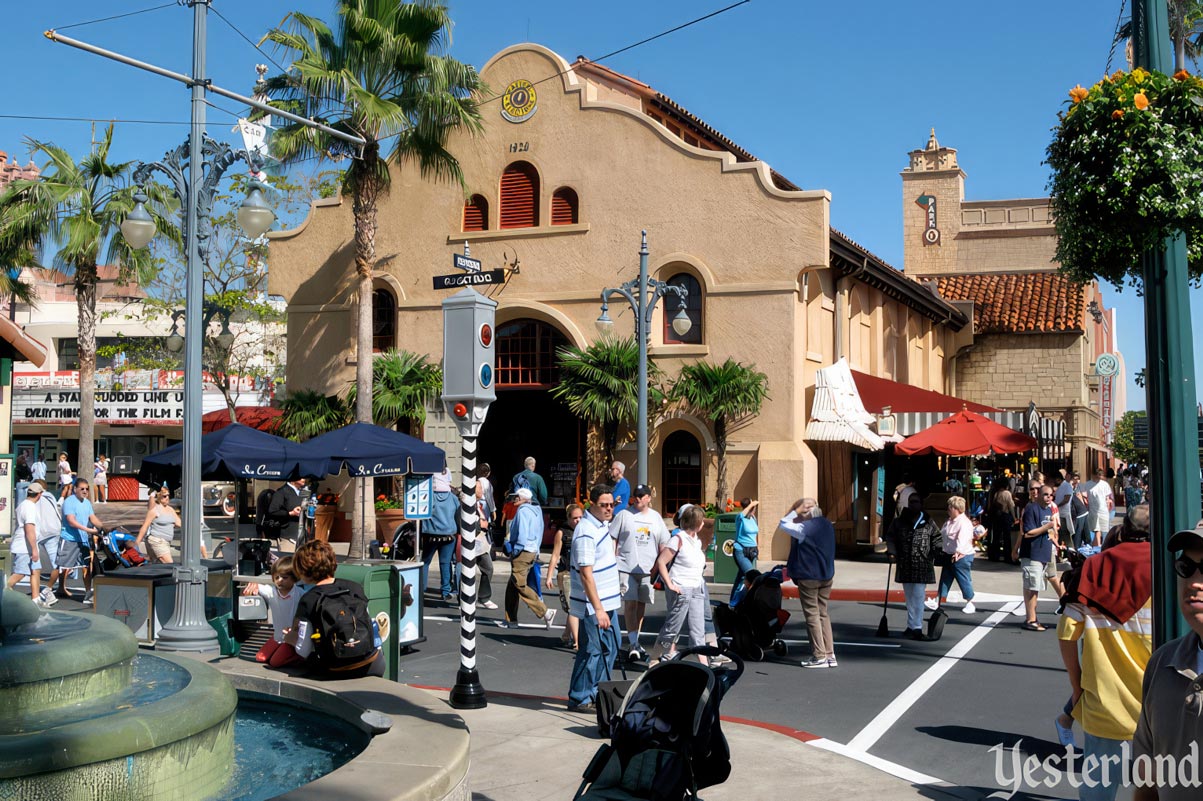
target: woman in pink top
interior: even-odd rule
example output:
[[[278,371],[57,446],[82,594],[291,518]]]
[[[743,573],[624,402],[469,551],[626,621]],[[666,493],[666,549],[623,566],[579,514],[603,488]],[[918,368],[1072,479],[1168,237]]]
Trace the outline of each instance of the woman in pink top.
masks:
[[[947,503],[949,517],[942,529],[944,557],[938,592],[940,606],[944,604],[954,579],[959,587],[966,602],[963,611],[968,614],[973,614],[976,610],[972,600],[974,596],[971,573],[975,553],[973,541],[973,525],[966,513],[966,503],[964,498],[959,496],[951,496]]]

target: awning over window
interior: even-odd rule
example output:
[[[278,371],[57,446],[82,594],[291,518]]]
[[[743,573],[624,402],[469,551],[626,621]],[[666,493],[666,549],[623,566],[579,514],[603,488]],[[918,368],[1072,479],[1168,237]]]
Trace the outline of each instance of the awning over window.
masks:
[[[867,412],[857,392],[857,387],[847,363],[843,358],[830,366],[817,371],[814,401],[806,431],[806,439],[813,441],[846,442],[869,451],[881,451],[886,442],[869,427],[875,422],[875,417]]]
[[[967,401],[957,397],[850,370],[862,403],[867,412],[873,415],[882,414],[885,407],[889,407],[896,420],[896,432],[904,438],[925,430],[964,409],[981,414],[1001,424],[1019,431],[1024,431],[1023,425],[1024,416],[1022,412],[1010,413],[982,404]]]

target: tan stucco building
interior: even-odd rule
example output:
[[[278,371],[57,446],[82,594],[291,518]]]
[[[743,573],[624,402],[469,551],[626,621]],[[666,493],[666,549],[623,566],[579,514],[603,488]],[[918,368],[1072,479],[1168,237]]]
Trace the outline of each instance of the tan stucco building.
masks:
[[[770,398],[761,414],[730,432],[730,495],[759,497],[767,519],[779,514],[801,494],[817,494],[847,543],[871,539],[868,525],[855,526],[852,469],[855,431],[809,440],[806,431],[815,397],[816,372],[841,358],[863,373],[939,392],[952,390],[951,357],[973,342],[968,305],[949,303],[829,227],[831,195],[822,189],[801,189],[650,86],[583,60],[570,64],[544,47],[524,43],[497,54],[481,71],[488,85],[507,95],[484,103],[484,133],[454,136],[448,147],[461,163],[467,187],[422,180],[412,165],[393,170],[392,189],[379,208],[376,344],[442,357],[440,293],[432,289],[432,276],[452,272],[451,257],[467,244],[486,269],[511,267],[506,283],[487,292],[497,301],[497,398],[480,437],[481,458],[493,466],[495,483],[506,486],[526,455],[535,455],[555,503],[567,502],[602,473],[604,465],[587,463],[586,431],[546,390],[556,382],[555,348],[565,345],[584,346],[595,339],[601,291],[637,276],[640,230],[648,231],[651,275],[689,287],[692,331],[676,338],[659,307],[652,325],[650,356],[671,377],[688,361],[735,358],[768,374]],[[318,202],[303,226],[271,235],[269,288],[288,303],[288,387],[340,392],[353,380],[355,307],[351,203],[336,198]],[[662,511],[685,501],[710,501],[715,493],[715,448],[710,424],[668,407],[653,419],[649,475]],[[435,409],[425,436],[458,455],[455,431]],[[611,304],[616,333],[625,337],[634,331],[630,310]],[[634,445],[630,442],[618,451],[634,477]]]

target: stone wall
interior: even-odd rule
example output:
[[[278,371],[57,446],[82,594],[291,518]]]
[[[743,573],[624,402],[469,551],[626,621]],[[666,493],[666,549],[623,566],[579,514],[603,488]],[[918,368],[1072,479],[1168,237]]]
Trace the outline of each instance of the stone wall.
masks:
[[[968,400],[1007,409],[1026,408],[1029,402],[1035,402],[1038,407],[1080,405],[1089,392],[1085,389],[1084,340],[1079,334],[1004,335],[990,334],[977,336],[973,347],[957,359],[957,395]]]

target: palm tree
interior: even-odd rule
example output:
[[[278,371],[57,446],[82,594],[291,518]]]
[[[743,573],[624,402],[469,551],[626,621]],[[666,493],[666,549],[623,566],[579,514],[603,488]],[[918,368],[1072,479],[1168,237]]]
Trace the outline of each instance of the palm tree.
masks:
[[[564,401],[571,412],[587,423],[601,427],[607,467],[612,461],[617,447],[619,430],[622,425],[632,425],[637,421],[638,404],[639,349],[635,337],[623,339],[602,338],[584,348],[568,347],[559,349],[557,354],[560,370],[560,382],[551,389],[552,396]],[[649,363],[649,405],[656,406],[662,402],[665,394],[660,388],[665,374],[653,363]]]
[[[50,247],[54,248],[52,266],[72,277],[78,307],[78,345],[80,404],[78,467],[88,471],[94,460],[96,343],[98,267],[102,254],[106,263],[120,265],[120,279],[146,284],[154,272],[150,251],[130,249],[120,233],[120,224],[134,205],[130,178],[134,164],[108,162],[114,128],[111,124],[93,151],[76,164],[65,149],[48,142],[26,140],[34,152],[49,159],[38,178],[13,181],[0,198],[0,259],[12,268],[41,266],[41,254]],[[144,188],[151,202],[147,205],[159,231],[178,243],[178,230],[166,215],[172,203],[164,188],[153,184]],[[1,291],[12,290],[12,280]]]
[[[726,454],[729,431],[747,418],[758,414],[768,395],[767,375],[755,370],[754,365],[746,366],[729,358],[721,365],[700,361],[683,367],[670,393],[670,398],[681,403],[696,415],[712,421],[718,458],[716,506],[723,508],[727,494],[727,471]]]
[[[335,395],[326,395],[310,390],[299,390],[289,393],[281,405],[284,414],[279,418],[276,432],[279,436],[302,441],[335,430],[349,423],[351,418],[350,411],[344,400]]]
[[[394,427],[403,421],[411,423],[411,433],[425,422],[427,408],[442,392],[442,372],[440,367],[429,362],[426,356],[394,349],[386,351],[373,360],[372,420],[379,426]],[[358,393],[356,384],[351,384],[345,399],[349,408],[355,408]]]
[[[262,89],[284,108],[322,121],[335,130],[364,138],[366,146],[350,153],[346,144],[314,128],[285,124],[274,131],[271,151],[287,164],[340,153],[351,157],[343,179],[342,192],[351,197],[354,222],[354,248],[358,298],[355,420],[371,423],[373,410],[372,325],[373,275],[377,260],[375,244],[379,198],[388,192],[391,179],[390,164],[416,163],[422,177],[464,183],[460,165],[445,145],[452,131],[463,129],[475,133],[482,129],[477,97],[484,87],[474,68],[442,54],[449,42],[451,21],[446,5],[433,2],[402,3],[395,0],[337,0],[338,23],[334,31],[320,19],[295,11],[265,36],[294,60],[287,73],[268,79]],[[352,521],[354,531],[362,531],[371,520],[360,520],[357,506]]]

